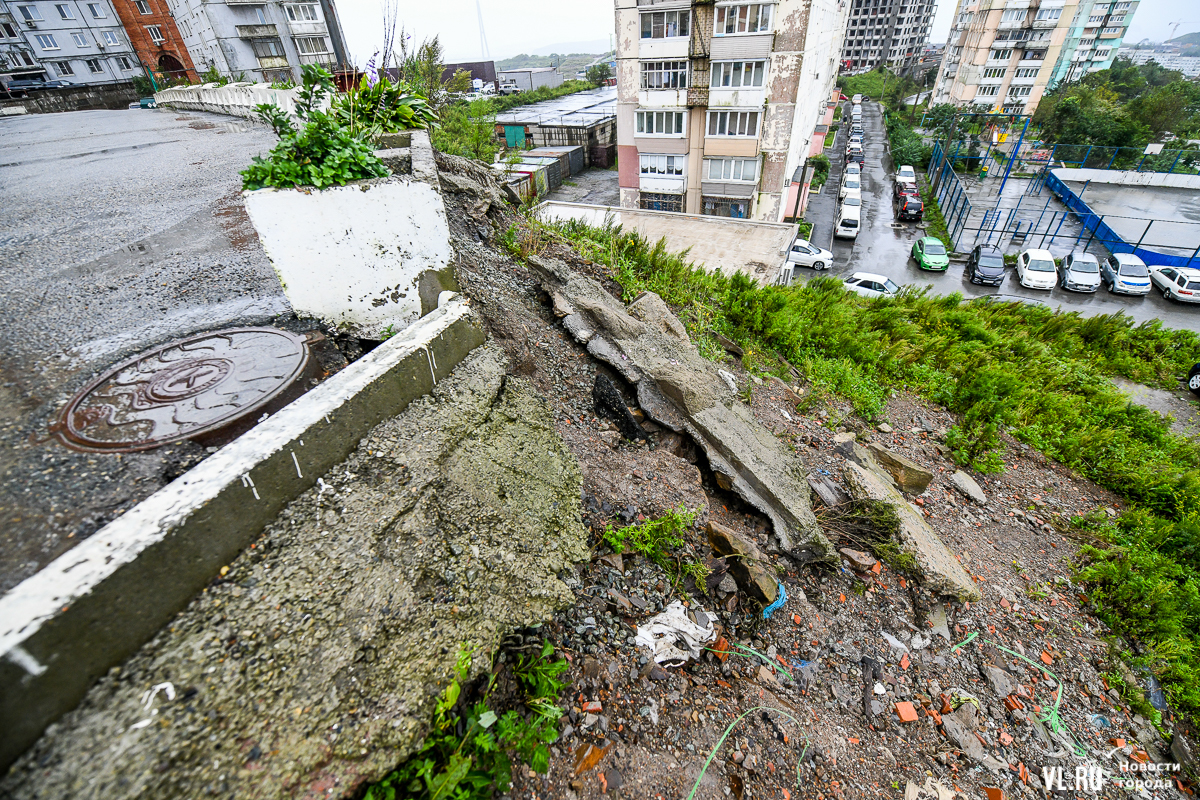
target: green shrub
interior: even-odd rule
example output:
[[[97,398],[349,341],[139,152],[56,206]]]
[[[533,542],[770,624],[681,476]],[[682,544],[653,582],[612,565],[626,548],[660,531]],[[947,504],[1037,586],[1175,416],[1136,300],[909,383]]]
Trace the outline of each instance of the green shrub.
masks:
[[[332,112],[340,124],[361,138],[370,139],[381,133],[389,133],[411,129],[424,129],[436,124],[437,117],[425,98],[413,92],[404,83],[395,83],[383,75],[372,87],[365,76],[359,86],[346,93],[338,95],[333,104]]]
[[[243,189],[250,190],[266,187],[288,188],[302,186],[311,186],[320,189],[360,179],[387,176],[389,171],[374,154],[369,144],[340,123],[334,114],[321,111],[319,107],[325,96],[333,91],[332,76],[316,64],[302,67],[303,85],[296,100],[297,114],[303,125],[298,128],[281,108],[268,104],[260,104],[256,109],[261,119],[272,127],[281,140],[266,158],[255,157],[250,167],[240,173],[243,178]]]

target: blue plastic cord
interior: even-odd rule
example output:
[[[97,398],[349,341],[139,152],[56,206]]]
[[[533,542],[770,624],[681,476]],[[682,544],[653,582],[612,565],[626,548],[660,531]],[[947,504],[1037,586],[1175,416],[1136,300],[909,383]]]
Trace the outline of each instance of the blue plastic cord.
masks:
[[[783,584],[780,582],[778,585],[779,593],[776,601],[763,609],[763,618],[768,620],[775,611],[783,606],[787,600],[787,595]]]

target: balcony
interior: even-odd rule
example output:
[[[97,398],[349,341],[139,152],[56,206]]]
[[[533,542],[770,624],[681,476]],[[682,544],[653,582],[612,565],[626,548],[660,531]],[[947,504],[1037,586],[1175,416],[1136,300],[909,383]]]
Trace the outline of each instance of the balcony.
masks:
[[[326,66],[332,66],[336,65],[336,55],[332,52],[328,53],[308,54],[299,54],[299,60],[301,65],[316,64]],[[260,59],[260,64],[263,60],[264,59]]]
[[[277,26],[273,24],[265,25],[240,25],[236,26],[236,30],[239,37],[244,39],[255,38],[278,38]]]
[[[265,69],[286,69],[290,66],[287,57],[271,56],[257,58],[260,68]]]
[[[294,36],[328,35],[328,28],[325,22],[321,21],[288,21],[288,28]]]
[[[1061,20],[1040,20],[1034,19],[1032,26],[1036,29],[1052,29],[1056,28]]]

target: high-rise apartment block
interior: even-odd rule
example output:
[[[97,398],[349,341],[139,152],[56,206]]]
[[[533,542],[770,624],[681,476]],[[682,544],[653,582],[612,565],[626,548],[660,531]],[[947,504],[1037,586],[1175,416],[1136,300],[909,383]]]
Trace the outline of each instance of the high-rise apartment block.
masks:
[[[723,0],[616,0],[618,109],[617,128],[621,206],[626,207],[775,221],[794,215],[793,202],[814,135],[835,84],[849,0],[784,0],[751,3]]]
[[[1100,2],[1090,0],[960,0],[935,89],[934,103],[947,103],[989,112],[1033,114],[1043,94],[1065,80],[1076,80],[1089,72],[1110,66],[1139,0]]]
[[[909,74],[922,57],[937,6],[935,0],[850,0],[851,6],[841,57],[843,66],[852,71],[863,71],[882,65],[901,75]]]

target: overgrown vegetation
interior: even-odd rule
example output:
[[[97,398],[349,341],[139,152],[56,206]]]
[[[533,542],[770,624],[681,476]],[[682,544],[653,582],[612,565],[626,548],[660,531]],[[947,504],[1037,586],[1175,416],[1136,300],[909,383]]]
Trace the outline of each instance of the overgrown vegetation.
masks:
[[[1118,375],[1153,386],[1172,387],[1200,355],[1200,335],[1166,329],[1157,320],[1138,324],[1125,315],[1081,316],[1018,303],[966,302],[957,294],[939,298],[919,291],[873,302],[844,291],[836,279],[818,278],[801,287],[758,286],[746,275],[725,276],[696,269],[683,257],[616,226],[592,227],[573,221],[542,227],[540,236],[562,235],[586,257],[607,266],[629,301],[641,290],[656,291],[675,309],[706,357],[724,357],[711,338],[718,332],[759,355],[758,364],[786,379],[790,362],[811,382],[845,396],[864,419],[879,416],[891,390],[913,390],[961,415],[949,438],[957,460],[987,469],[1004,468],[999,435],[1005,432],[1118,494],[1139,508],[1111,530],[1111,549],[1093,548],[1081,578],[1093,586],[1092,601],[1116,629],[1136,637],[1154,657],[1152,667],[1177,707],[1200,712],[1197,648],[1200,630],[1200,443],[1174,435],[1160,416],[1127,400],[1109,380]]]
[[[811,188],[814,192],[825,184],[828,178],[831,166],[829,158],[823,154],[819,154],[809,158],[807,163],[815,168]]]
[[[302,186],[311,186],[320,189],[360,179],[386,176],[388,171],[365,140],[340,123],[334,114],[319,110],[324,98],[333,91],[332,76],[320,66],[306,65],[302,67],[303,85],[296,98],[296,113],[302,122],[298,128],[283,110],[274,105],[260,103],[256,110],[261,119],[272,127],[281,140],[266,158],[255,157],[250,167],[240,173],[243,178],[243,189],[250,190],[266,187],[288,188]]]
[[[367,77],[363,78],[359,86],[346,93],[337,95],[331,111],[339,123],[360,138],[372,139],[382,133],[388,133],[411,129],[427,128],[436,124],[437,117],[425,98],[415,92],[406,84],[392,81],[387,76],[380,76],[372,86]]]
[[[709,569],[703,562],[693,559],[685,560],[673,552],[685,544],[682,534],[694,524],[696,514],[681,507],[670,510],[660,517],[620,528],[614,528],[611,522],[607,524],[602,536],[605,542],[617,553],[633,552],[643,556],[663,569],[674,582],[678,582],[685,576],[690,576],[701,587]]]
[[[555,648],[548,640],[538,655],[520,654],[510,669],[521,691],[519,700],[526,713],[511,708],[499,715],[495,693],[499,672],[495,668],[479,690],[480,698],[469,703],[467,681],[472,654],[464,650],[459,653],[455,677],[438,699],[431,731],[417,754],[367,791],[364,800],[490,800],[496,791],[506,791],[511,785],[513,757],[543,775],[549,769],[549,745],[558,739],[558,723],[564,712],[557,704],[557,696],[567,685],[558,678],[570,667],[564,659],[551,660]]]
[[[947,225],[936,198],[930,187],[922,181],[919,187],[919,191],[923,202],[923,217],[927,227],[926,231],[927,235],[933,236],[942,241],[948,252],[953,252],[955,248],[949,234]]]

